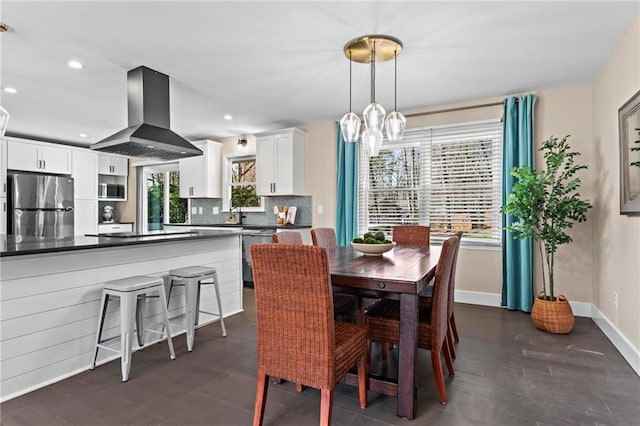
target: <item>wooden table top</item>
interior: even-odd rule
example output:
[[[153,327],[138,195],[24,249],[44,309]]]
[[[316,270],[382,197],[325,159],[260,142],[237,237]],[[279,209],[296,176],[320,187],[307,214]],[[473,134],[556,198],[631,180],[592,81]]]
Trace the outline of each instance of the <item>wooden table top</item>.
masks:
[[[385,253],[381,256],[366,256],[349,246],[344,246],[328,250],[329,265],[333,284],[339,286],[360,288],[379,291],[416,294],[426,286],[435,273],[435,268],[439,259],[441,250],[440,246],[425,248],[421,247],[396,245],[391,251]]]

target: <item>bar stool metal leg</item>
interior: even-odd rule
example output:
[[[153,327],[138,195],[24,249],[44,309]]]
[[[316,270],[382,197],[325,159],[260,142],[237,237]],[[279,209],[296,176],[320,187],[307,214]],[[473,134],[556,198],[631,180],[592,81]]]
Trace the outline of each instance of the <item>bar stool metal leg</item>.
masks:
[[[101,309],[101,315],[97,326],[96,341],[93,359],[93,361],[90,367],[91,370],[95,369],[98,354],[99,346],[100,342],[101,344],[102,330],[106,314],[108,302],[109,301],[109,297],[103,290],[100,303]]]
[[[167,336],[167,340],[170,352],[170,359],[173,360],[175,359],[175,354],[173,345],[172,340],[170,327],[168,313],[167,304],[167,300],[164,285],[160,285],[158,290],[160,298],[160,304],[162,308],[164,320],[165,331]]]
[[[226,337],[227,335],[226,328],[224,322],[223,314],[221,306],[221,302],[219,289],[219,285],[217,277],[217,273],[216,272],[213,276],[215,290],[218,309],[219,319],[221,326],[223,336]]]
[[[197,278],[184,278],[185,286],[185,298],[186,322],[187,344],[188,351],[191,352],[193,348],[195,330],[196,312],[200,309],[196,304],[198,290],[199,284]]]
[[[132,350],[132,342],[134,331],[134,320],[136,316],[136,304],[137,304],[135,295],[129,294],[123,294],[120,296],[121,328],[121,369],[123,382],[127,382],[130,371]]]

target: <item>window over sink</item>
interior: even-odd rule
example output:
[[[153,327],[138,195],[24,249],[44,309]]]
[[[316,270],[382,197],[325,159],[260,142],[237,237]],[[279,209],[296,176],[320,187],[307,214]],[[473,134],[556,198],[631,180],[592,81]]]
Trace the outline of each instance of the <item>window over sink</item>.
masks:
[[[244,213],[253,211],[260,212],[264,212],[264,197],[257,196],[256,177],[256,158],[255,154],[239,154],[225,156],[225,175],[223,197],[223,210],[228,212],[231,206],[234,210],[240,207]]]

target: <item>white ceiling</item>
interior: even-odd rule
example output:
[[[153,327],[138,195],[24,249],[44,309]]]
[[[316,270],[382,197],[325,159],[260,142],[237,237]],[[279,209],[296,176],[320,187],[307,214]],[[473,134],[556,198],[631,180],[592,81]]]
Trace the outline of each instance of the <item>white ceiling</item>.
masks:
[[[171,76],[171,128],[188,139],[216,138],[339,119],[348,109],[349,62],[341,51],[346,42],[360,35],[375,33],[390,34],[402,40],[405,47],[398,59],[398,107],[400,111],[591,81],[626,29],[640,13],[640,2],[239,2],[182,2],[175,1],[103,2],[1,1],[0,20],[9,25],[11,31],[0,34],[1,64],[0,86],[17,88],[18,94],[0,93],[0,104],[11,113],[7,134],[89,145],[127,126],[126,71],[142,64]],[[393,108],[393,61],[377,65],[376,99],[390,112]],[[359,115],[369,100],[369,65],[353,64],[353,109]],[[73,58],[85,64],[82,70],[71,70],[66,64]],[[223,119],[225,113],[234,116],[230,122]]]

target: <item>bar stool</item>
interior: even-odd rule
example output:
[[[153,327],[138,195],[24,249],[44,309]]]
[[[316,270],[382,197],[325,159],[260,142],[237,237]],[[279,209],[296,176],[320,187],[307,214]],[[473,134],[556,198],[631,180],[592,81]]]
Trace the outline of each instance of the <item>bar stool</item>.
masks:
[[[223,336],[226,338],[227,334],[222,313],[219,287],[216,268],[212,267],[194,266],[169,270],[170,287],[169,288],[169,299],[174,285],[185,285],[185,307],[187,338],[187,346],[189,353],[193,349],[195,325],[198,324],[200,311],[219,318]],[[213,313],[200,310],[200,291],[201,285],[214,284],[218,308],[218,313]],[[211,279],[213,283],[203,283],[202,281]]]
[[[171,337],[164,284],[163,279],[150,276],[134,276],[106,282],[104,284],[101,302],[101,316],[98,326],[94,356],[91,369],[95,369],[99,347],[113,352],[120,353],[122,377],[123,383],[128,380],[131,365],[132,343],[135,320],[139,347],[142,346],[142,340],[144,329],[143,322],[146,309],[146,293],[157,292],[160,299],[171,360],[175,359],[175,355]],[[121,337],[121,349],[119,350],[103,345],[101,339],[108,303],[111,297],[120,297]],[[163,335],[163,331],[151,330],[145,330],[154,333]]]

